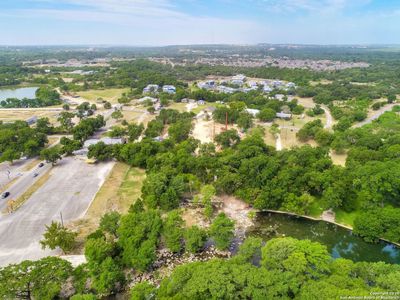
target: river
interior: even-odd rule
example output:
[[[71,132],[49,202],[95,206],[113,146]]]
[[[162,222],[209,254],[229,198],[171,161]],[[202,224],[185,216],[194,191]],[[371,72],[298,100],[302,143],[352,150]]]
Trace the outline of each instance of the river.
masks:
[[[22,99],[25,98],[32,99],[36,98],[35,94],[38,88],[36,87],[22,87],[24,88],[10,89],[0,89],[0,101],[7,100],[5,99],[12,98]]]
[[[265,240],[271,239],[276,237],[287,236],[299,239],[307,239],[318,242],[325,245],[333,258],[346,258],[355,261],[365,261],[372,262],[383,261],[389,263],[400,264],[400,249],[393,245],[383,242],[376,244],[367,243],[362,239],[352,234],[352,231],[324,221],[315,221],[304,218],[282,214],[265,212],[261,212],[256,215],[254,222],[254,226],[247,231],[247,236],[257,236],[261,237]],[[276,228],[276,232],[271,232],[272,227]]]

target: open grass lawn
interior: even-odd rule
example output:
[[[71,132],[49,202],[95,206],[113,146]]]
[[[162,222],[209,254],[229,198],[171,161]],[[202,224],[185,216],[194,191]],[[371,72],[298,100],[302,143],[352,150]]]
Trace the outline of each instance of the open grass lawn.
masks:
[[[322,205],[320,200],[316,199],[314,203],[312,203],[312,204],[309,211],[308,215],[313,217],[315,218],[319,218],[323,212],[323,210]]]
[[[188,103],[172,102],[171,102],[167,108],[169,109],[173,109],[178,111],[181,112],[186,112],[187,110],[186,106],[187,104]]]
[[[123,89],[113,88],[115,89],[94,90],[90,90],[76,93],[79,95],[79,96],[92,102],[96,102],[98,98],[103,98],[103,99],[108,101],[113,104],[119,103],[118,102],[118,98],[120,98],[121,97],[123,93],[129,92],[129,88],[121,88]]]
[[[337,154],[333,151],[330,152],[330,156],[332,160],[332,162],[336,165],[345,166],[347,157],[347,155],[346,153],[342,154]]]
[[[335,216],[336,222],[339,223],[353,227],[355,218],[358,216],[360,212],[356,210],[357,211],[351,212],[345,212],[344,210],[340,209],[336,209],[335,212],[336,215]]]
[[[18,120],[26,120],[34,116],[38,117],[39,118],[47,117],[52,124],[55,124],[57,121],[57,117],[60,112],[58,111],[54,111],[35,109],[19,111],[15,110],[11,109],[5,110],[1,110],[0,113],[0,121],[7,122],[12,122]]]
[[[92,203],[87,212],[87,216],[93,218],[98,218],[106,212],[113,210],[123,213],[127,212],[131,204],[135,202],[141,193],[142,183],[145,177],[145,171],[137,168],[133,168],[128,165],[121,163],[116,163],[111,173],[102,186],[96,195]]]

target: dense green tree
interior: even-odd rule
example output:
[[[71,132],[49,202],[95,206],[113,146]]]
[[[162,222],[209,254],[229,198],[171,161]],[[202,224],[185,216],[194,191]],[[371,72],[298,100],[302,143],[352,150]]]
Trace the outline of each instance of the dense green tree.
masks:
[[[56,147],[52,147],[48,148],[41,150],[40,155],[40,157],[53,165],[55,165],[57,161],[62,159],[61,153],[59,149]]]
[[[224,213],[220,213],[215,219],[212,223],[210,229],[210,236],[214,241],[217,248],[223,250],[228,249],[234,236],[234,222],[227,217]]]
[[[241,128],[245,131],[246,131],[253,126],[253,117],[250,113],[246,112],[241,112],[238,117],[237,122],[238,126]]]
[[[54,130],[54,128],[50,123],[49,118],[39,118],[36,123],[36,127],[37,131],[46,134],[52,134]]]
[[[157,291],[156,287],[152,284],[146,281],[143,282],[139,283],[138,283],[131,289],[131,293],[130,300],[141,300],[156,299]]]
[[[64,111],[60,113],[57,119],[60,124],[61,128],[67,132],[71,132],[72,128],[73,128],[74,124],[72,121],[75,115],[73,113],[66,111]]]
[[[47,257],[37,261],[24,261],[19,264],[12,264],[0,269],[0,298],[5,299],[38,299],[49,300],[57,298],[63,285],[72,272],[72,268],[70,263],[62,259],[55,257]]]
[[[125,265],[132,267],[140,271],[144,271],[152,264],[156,257],[155,252],[158,243],[158,239],[161,231],[162,223],[161,217],[157,211],[152,210],[148,211],[145,211],[127,214],[121,218],[121,223],[118,229],[118,234],[119,238],[118,243],[122,250],[122,260]]]
[[[182,249],[183,234],[184,232],[183,228],[184,222],[181,216],[181,211],[175,210],[168,213],[163,225],[163,235],[165,242],[166,246],[170,251],[175,252],[180,252]]]
[[[264,110],[263,108],[257,116],[258,117],[260,121],[265,122],[271,122],[275,119],[276,115],[276,111],[270,108],[265,108]]]
[[[69,230],[59,223],[53,221],[50,225],[46,225],[46,230],[40,243],[43,249],[48,247],[53,250],[57,248],[57,247],[61,249],[64,253],[71,251],[75,245],[75,239],[78,234]]]
[[[125,280],[125,276],[120,267],[111,257],[108,257],[98,266],[93,274],[93,279],[92,286],[96,291],[98,295],[107,295],[114,294],[120,290]]]
[[[105,214],[101,217],[99,227],[103,232],[107,232],[115,237],[117,237],[117,230],[119,226],[121,215],[116,211],[112,211]]]
[[[195,253],[201,251],[204,246],[207,239],[207,231],[195,225],[193,225],[185,231],[184,235],[185,241],[185,250],[191,253]]]
[[[107,145],[103,142],[101,141],[97,143],[89,146],[88,150],[88,158],[94,158],[99,161],[104,161],[112,159],[114,155],[113,154],[114,149],[113,145]]]
[[[232,129],[224,131],[223,132],[219,134],[215,137],[215,141],[224,148],[226,148],[231,147],[235,145],[240,141],[240,137],[237,132],[236,129]]]
[[[127,134],[130,142],[132,142],[136,140],[140,137],[144,130],[144,127],[142,123],[138,124],[129,124],[127,130],[128,131]]]

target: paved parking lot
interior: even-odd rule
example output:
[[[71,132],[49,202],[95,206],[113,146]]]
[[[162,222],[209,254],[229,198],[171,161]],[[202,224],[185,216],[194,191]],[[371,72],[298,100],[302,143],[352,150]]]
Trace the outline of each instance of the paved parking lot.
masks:
[[[39,241],[41,240],[46,224],[50,224],[54,220],[60,221],[60,212],[62,212],[64,223],[74,220],[83,216],[95,195],[114,165],[112,162],[89,165],[83,161],[76,158],[68,157],[59,162],[51,171],[50,177],[44,185],[35,192],[32,196],[21,208],[11,215],[4,215],[0,217],[0,267],[10,263],[17,263],[26,259],[37,259],[52,254],[57,254],[53,251],[43,251],[40,246]]]

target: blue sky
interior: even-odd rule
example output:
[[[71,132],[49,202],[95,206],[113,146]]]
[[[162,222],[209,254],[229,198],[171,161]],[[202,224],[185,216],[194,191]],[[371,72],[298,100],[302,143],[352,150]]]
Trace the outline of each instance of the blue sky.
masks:
[[[400,0],[216,0],[212,1],[208,0],[0,0],[0,44],[17,45],[95,44],[130,45],[155,45],[221,43],[242,44],[269,43],[332,44],[400,44]]]

